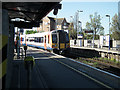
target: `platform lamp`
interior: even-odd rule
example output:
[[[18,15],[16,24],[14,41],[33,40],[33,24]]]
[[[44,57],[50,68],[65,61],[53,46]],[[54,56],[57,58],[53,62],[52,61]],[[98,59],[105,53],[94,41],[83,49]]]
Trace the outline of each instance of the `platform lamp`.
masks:
[[[77,10],[78,13],[78,18],[79,17],[79,11],[80,12],[84,12],[81,10]],[[78,19],[78,22],[76,23],[79,23],[79,18]],[[78,33],[77,31],[77,35],[78,37]],[[80,23],[82,23],[81,21]],[[78,38],[77,37],[77,39],[78,39]]]
[[[110,15],[106,15],[106,17],[109,17],[109,51],[110,49]]]

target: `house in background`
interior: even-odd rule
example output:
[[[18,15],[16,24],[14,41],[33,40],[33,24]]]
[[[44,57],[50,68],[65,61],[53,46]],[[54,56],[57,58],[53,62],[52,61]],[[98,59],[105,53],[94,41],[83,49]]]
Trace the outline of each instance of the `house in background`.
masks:
[[[44,32],[51,31],[55,29],[55,24],[56,26],[54,18],[50,17],[45,17],[42,19],[42,23],[40,23],[40,27],[37,28],[37,31],[40,32]]]
[[[56,29],[56,18],[46,16],[46,18],[45,16],[42,20],[42,23],[40,23],[40,27],[38,28],[37,29],[38,32],[44,32],[51,31]],[[66,20],[65,18],[57,18],[57,30],[67,30],[69,26],[69,24]]]
[[[69,24],[66,20],[65,18],[57,18],[57,29],[60,30],[68,30]]]

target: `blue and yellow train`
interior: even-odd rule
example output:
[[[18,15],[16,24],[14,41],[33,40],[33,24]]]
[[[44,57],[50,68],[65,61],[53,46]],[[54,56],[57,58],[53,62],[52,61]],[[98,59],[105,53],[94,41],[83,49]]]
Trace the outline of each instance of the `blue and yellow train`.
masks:
[[[21,37],[21,44],[24,45],[35,47],[48,50],[52,51],[56,51],[60,53],[62,53],[64,51],[68,50],[70,47],[69,37],[67,32],[63,30],[54,30],[54,31],[39,33],[31,34],[23,35],[19,36]]]

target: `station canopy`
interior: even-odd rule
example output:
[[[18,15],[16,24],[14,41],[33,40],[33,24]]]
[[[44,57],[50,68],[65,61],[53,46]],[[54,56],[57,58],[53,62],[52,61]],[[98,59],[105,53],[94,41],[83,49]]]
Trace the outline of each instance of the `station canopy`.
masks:
[[[40,23],[42,18],[44,17],[52,10],[58,5],[59,5],[59,4],[61,0],[56,1],[58,2],[34,2],[36,1],[32,2],[2,2],[2,9],[4,9],[8,10],[8,14],[11,20],[12,19],[19,18],[24,20],[26,21],[21,21],[17,22],[19,21],[14,21],[13,23],[15,27],[24,28],[26,28],[39,27],[39,23]]]

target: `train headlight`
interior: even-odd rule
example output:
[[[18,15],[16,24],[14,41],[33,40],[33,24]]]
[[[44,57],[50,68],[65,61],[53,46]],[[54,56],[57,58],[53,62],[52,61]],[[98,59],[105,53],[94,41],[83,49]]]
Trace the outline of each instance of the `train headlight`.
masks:
[[[55,48],[55,45],[52,45],[52,48]]]

